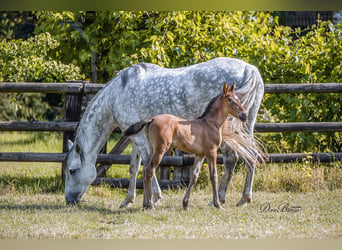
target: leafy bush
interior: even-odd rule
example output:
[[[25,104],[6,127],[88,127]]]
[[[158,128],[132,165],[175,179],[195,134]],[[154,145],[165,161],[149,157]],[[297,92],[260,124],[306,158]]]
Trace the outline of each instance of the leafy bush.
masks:
[[[67,80],[78,80],[84,78],[78,67],[72,64],[64,64],[60,61],[53,59],[54,54],[59,45],[57,41],[51,37],[50,33],[44,33],[25,40],[4,40],[0,42],[0,81],[11,82],[64,82]],[[0,114],[0,120],[37,120],[48,117],[53,119],[53,111],[49,104],[51,104],[51,96],[34,94],[22,94],[12,95],[14,94],[1,93],[0,104],[3,108]]]
[[[99,80],[105,82],[123,68],[138,62],[150,62],[167,67],[177,67],[190,65],[221,56],[240,58],[258,67],[266,83],[296,83],[341,82],[342,74],[342,50],[341,25],[335,26],[329,22],[319,22],[306,30],[306,35],[301,37],[302,31],[278,25],[278,18],[263,12],[212,12],[180,11],[149,12],[145,11],[123,12],[103,12],[41,12],[41,25],[36,29],[36,33],[48,31],[61,43],[61,56],[78,65],[87,65],[89,71],[91,52],[97,52],[98,56],[97,64]],[[265,95],[258,122],[333,121],[340,121],[342,96],[338,94],[284,94],[280,95]],[[266,143],[268,151],[298,152],[309,151],[342,151],[341,133],[289,133],[265,135],[260,136]],[[71,24],[77,24],[83,31],[78,30]]]

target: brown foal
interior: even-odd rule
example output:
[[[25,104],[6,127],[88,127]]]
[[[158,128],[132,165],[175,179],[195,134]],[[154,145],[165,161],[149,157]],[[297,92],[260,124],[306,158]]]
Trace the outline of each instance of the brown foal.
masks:
[[[202,116],[194,120],[189,121],[172,115],[166,114],[158,115],[150,119],[146,119],[131,126],[123,133],[127,136],[136,134],[146,126],[146,135],[150,151],[148,159],[143,169],[143,179],[144,193],[143,208],[153,208],[152,195],[152,178],[164,154],[172,146],[180,150],[195,154],[195,159],[193,173],[186,193],[183,200],[183,208],[187,210],[190,193],[193,186],[196,183],[204,158],[208,161],[209,170],[213,193],[213,203],[216,208],[221,208],[218,196],[217,185],[218,179],[216,167],[217,150],[221,143],[222,139],[222,129],[227,120],[229,114],[243,121],[246,121],[246,111],[235,94],[235,82],[230,89],[226,83],[225,83],[221,94],[211,100]]]

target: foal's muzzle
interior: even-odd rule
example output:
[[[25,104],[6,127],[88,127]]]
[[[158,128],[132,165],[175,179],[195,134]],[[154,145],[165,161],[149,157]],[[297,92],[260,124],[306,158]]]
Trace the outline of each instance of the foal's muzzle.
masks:
[[[247,120],[247,116],[245,112],[239,114],[239,119],[243,122],[245,122]]]

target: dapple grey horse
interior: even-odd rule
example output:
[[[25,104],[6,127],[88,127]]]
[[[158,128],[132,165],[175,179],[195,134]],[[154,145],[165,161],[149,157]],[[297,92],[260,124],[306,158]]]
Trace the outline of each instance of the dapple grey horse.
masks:
[[[264,85],[260,73],[256,67],[238,59],[230,58],[217,58],[209,61],[186,67],[172,69],[160,67],[156,65],[147,63],[140,63],[123,69],[94,96],[84,113],[76,132],[75,143],[69,141],[69,150],[66,159],[65,199],[67,203],[78,203],[96,177],[96,170],[95,166],[98,153],[115,127],[119,126],[123,130],[143,119],[163,113],[172,114],[187,119],[193,119],[201,115],[209,101],[220,93],[223,82],[236,83],[236,94],[247,111],[247,121],[239,132],[244,133],[254,141],[253,129],[255,124],[258,111],[264,92]],[[127,195],[120,207],[125,207],[134,202],[136,195],[136,183],[137,175],[142,160],[146,161],[148,154],[148,148],[144,133],[140,133],[131,137],[133,144],[129,171],[131,176]],[[224,203],[228,186],[239,156],[232,150],[227,142],[222,142],[221,147],[224,160],[224,173],[219,188],[219,202]],[[244,205],[252,201],[252,188],[255,164],[247,164],[246,180],[242,198],[237,205]],[[161,191],[154,175],[153,184],[154,202],[161,198]],[[235,127],[242,122],[232,118]]]

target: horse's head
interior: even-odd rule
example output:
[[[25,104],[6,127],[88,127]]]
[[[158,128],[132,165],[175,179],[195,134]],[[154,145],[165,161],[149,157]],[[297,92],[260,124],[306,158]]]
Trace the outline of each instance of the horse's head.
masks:
[[[239,98],[235,95],[235,83],[229,88],[228,84],[226,82],[223,87],[223,95],[225,100],[228,105],[228,113],[239,119],[244,122],[245,120],[246,122],[247,116],[246,111],[240,102]]]
[[[68,143],[69,151],[65,160],[66,165],[65,178],[65,199],[68,204],[79,203],[82,197],[89,187],[90,184],[94,181],[96,177],[96,173],[95,164],[86,159],[85,155],[82,148],[80,144],[76,142],[73,144],[69,139]]]

